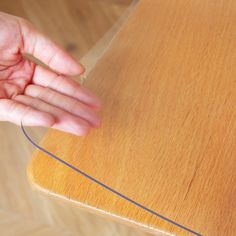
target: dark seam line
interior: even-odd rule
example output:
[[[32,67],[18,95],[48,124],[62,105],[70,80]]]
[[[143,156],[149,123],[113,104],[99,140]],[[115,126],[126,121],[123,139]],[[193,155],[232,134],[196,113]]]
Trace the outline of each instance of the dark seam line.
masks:
[[[29,136],[25,130],[23,125],[21,121],[21,128],[25,136],[31,144],[40,150],[58,161],[63,164],[70,168],[79,173],[86,178],[115,194],[124,199],[135,205],[148,212],[172,224],[193,234],[193,235],[202,236],[201,234],[194,231],[170,219],[150,209],[126,196],[112,188],[96,179],[79,169],[67,162],[63,160],[55,155],[51,153],[34,142]]]

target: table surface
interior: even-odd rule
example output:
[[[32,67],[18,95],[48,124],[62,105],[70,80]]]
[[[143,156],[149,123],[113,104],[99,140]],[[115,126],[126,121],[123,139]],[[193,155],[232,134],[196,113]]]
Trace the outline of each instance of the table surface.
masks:
[[[100,96],[103,102],[103,124],[101,128],[82,138],[51,129],[40,143],[43,147],[71,164],[130,198],[168,218],[203,235],[236,235],[236,211],[235,207],[236,185],[236,71],[236,27],[236,1],[212,0],[141,0],[89,75],[85,85]],[[31,182],[40,191],[100,214],[165,235],[171,234],[184,235],[193,235],[187,231],[151,214],[94,183],[40,151],[36,151],[28,170]]]

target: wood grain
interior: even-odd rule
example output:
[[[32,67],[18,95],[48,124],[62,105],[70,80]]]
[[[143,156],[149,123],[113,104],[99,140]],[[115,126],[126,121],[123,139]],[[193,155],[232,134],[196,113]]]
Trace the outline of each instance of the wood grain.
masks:
[[[182,0],[141,0],[132,15],[125,24],[104,55],[90,74],[86,84],[103,99],[103,125],[101,129],[91,132],[86,138],[80,138],[61,132],[50,130],[42,142],[43,147],[96,178],[131,198],[161,214],[204,235],[236,235],[236,211],[235,207],[236,185],[235,165],[236,161],[236,66],[236,36],[235,32],[236,12],[236,2],[232,0],[227,1],[219,0]],[[152,229],[157,233],[164,234],[190,235],[185,231],[150,214],[107,191],[52,159],[42,152],[36,151],[29,167],[29,176],[31,181],[38,190],[101,214],[122,220],[127,223]]]

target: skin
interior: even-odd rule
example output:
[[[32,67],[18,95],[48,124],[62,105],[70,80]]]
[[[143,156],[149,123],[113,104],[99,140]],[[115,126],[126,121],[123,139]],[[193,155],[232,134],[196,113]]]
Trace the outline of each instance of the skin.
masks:
[[[70,78],[70,76],[81,75],[84,71],[83,66],[50,40],[35,29],[30,23],[23,19],[0,12],[0,121],[9,121],[18,125],[22,124],[30,126],[39,126],[50,127],[77,135],[82,136],[86,135],[90,129],[99,127],[101,122],[97,112],[101,106],[98,98],[79,84]],[[24,57],[25,53],[31,55],[44,63],[50,68],[48,70]]]

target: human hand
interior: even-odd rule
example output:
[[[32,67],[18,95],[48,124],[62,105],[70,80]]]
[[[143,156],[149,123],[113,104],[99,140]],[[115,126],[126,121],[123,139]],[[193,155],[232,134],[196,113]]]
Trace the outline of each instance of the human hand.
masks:
[[[87,134],[91,127],[100,127],[100,119],[97,114],[97,111],[100,107],[99,99],[90,92],[73,80],[65,76],[72,76],[82,74],[84,69],[81,65],[51,41],[35,29],[30,23],[23,19],[0,12],[0,120],[5,121],[9,121],[19,125],[22,123],[29,126],[41,126],[54,128],[81,136]],[[41,61],[48,66],[51,70],[45,68],[23,57],[26,54],[30,54]]]

